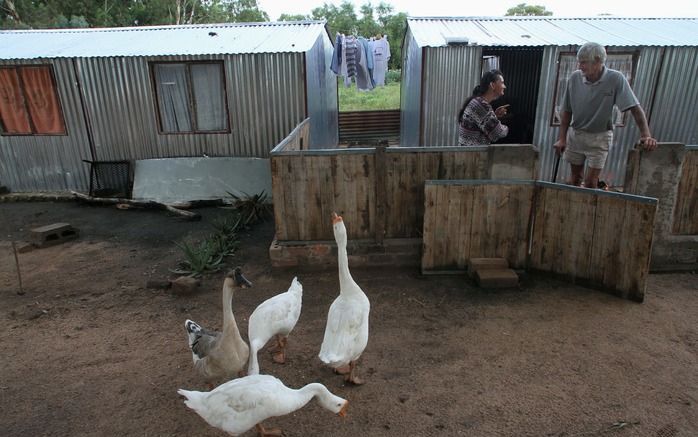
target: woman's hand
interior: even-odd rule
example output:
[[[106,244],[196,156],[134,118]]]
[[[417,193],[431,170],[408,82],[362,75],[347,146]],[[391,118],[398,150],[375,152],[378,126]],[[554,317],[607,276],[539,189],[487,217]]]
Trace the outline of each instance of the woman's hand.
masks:
[[[508,114],[508,110],[509,104],[504,105],[500,106],[495,110],[495,116],[496,114],[497,118],[501,118]]]

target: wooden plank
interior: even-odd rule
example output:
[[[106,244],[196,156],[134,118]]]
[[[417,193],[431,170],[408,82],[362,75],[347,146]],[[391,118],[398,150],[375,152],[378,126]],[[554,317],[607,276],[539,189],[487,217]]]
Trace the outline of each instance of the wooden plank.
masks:
[[[275,237],[280,240],[287,240],[288,238],[285,218],[288,214],[287,209],[287,201],[284,195],[284,181],[282,171],[283,161],[283,157],[279,156],[272,156],[270,159],[270,164],[272,180],[272,195],[274,207],[273,209],[275,224]]]
[[[533,237],[530,260],[530,267],[542,271],[551,271],[556,248],[555,246],[556,236],[560,232],[557,215],[553,206],[558,204],[557,197],[558,191],[539,186],[538,205],[535,214],[535,223],[533,231]]]
[[[698,235],[698,150],[688,150],[684,155],[673,215],[673,220],[672,233],[682,235]]]
[[[559,203],[555,208],[555,212],[558,216],[557,221],[562,231],[557,237],[557,255],[553,260],[551,272],[568,276],[573,280],[578,277],[587,279],[591,263],[591,246],[594,230],[594,223],[597,197],[593,191],[585,190],[558,190],[558,199]]]
[[[372,214],[371,207],[373,196],[374,186],[370,184],[374,181],[371,177],[371,168],[372,156],[369,161],[369,156],[365,154],[361,154],[352,156],[354,163],[354,171],[353,175],[356,187],[355,211],[356,227],[355,231],[356,238],[364,239],[367,238],[373,238],[374,233],[371,227],[371,216]]]
[[[616,288],[620,296],[642,302],[644,298],[650,263],[653,232],[657,209],[657,203],[641,203],[630,200],[625,202],[625,219],[619,233],[619,240],[622,242],[618,261],[620,274]]]
[[[455,260],[459,266],[466,266],[471,257],[471,235],[473,223],[473,218],[477,213],[474,209],[474,191],[467,186],[463,186],[458,188],[457,195],[460,200],[461,209],[460,212],[461,217],[459,233],[454,239],[459,248],[458,256]]]
[[[302,157],[297,155],[285,156],[285,164],[282,169],[285,181],[284,188],[284,196],[286,203],[288,215],[282,219],[286,220],[287,240],[301,240],[301,233],[303,217],[303,212],[299,211],[300,199],[302,199],[305,191],[305,178],[303,170],[303,166]]]
[[[357,209],[356,200],[355,161],[352,159],[353,155],[343,155],[337,159],[337,175],[334,181],[335,203],[336,212],[343,217],[347,228],[347,234],[349,239],[355,239],[359,228],[357,222],[356,207]]]
[[[422,258],[421,267],[422,271],[434,270],[435,266],[435,258],[436,254],[435,249],[436,237],[435,232],[437,224],[437,209],[436,207],[438,191],[440,187],[435,185],[425,185],[425,215],[423,229],[422,252]]]
[[[619,263],[621,247],[624,243],[621,239],[621,230],[625,225],[625,202],[621,197],[598,196],[594,225],[594,231],[591,254],[590,273],[589,277],[593,283],[608,289],[615,290],[619,281],[620,271],[622,265]]]
[[[313,233],[315,236],[314,240],[332,240],[333,236],[331,218],[334,211],[334,184],[333,182],[336,165],[336,161],[340,157],[336,156],[323,156],[313,160],[313,170],[317,175],[318,198],[319,203],[317,206],[317,216],[313,222]]]
[[[445,257],[443,264],[444,268],[449,268],[457,270],[461,270],[465,269],[465,263],[459,263],[459,254],[462,253],[462,247],[456,238],[460,232],[462,216],[461,213],[461,207],[462,199],[460,195],[462,191],[462,187],[456,186],[444,186],[447,188],[446,193],[446,200],[447,206],[445,226],[446,232],[446,245],[443,256]]]
[[[375,213],[375,217],[374,221],[375,231],[374,237],[377,244],[383,244],[386,231],[386,205],[387,201],[386,192],[386,182],[387,178],[386,157],[385,147],[380,146],[375,148],[373,171],[373,176],[375,191],[375,198],[374,203]]]
[[[448,186],[444,185],[437,185],[437,199],[434,207],[436,211],[436,225],[434,230],[435,262],[437,268],[444,268],[453,269],[446,258],[448,253],[449,239],[448,229],[449,209],[449,198],[450,191]]]
[[[502,185],[498,192],[497,213],[496,218],[497,222],[496,227],[498,232],[497,243],[499,256],[507,259],[512,268],[521,268],[525,267],[528,235],[528,224],[532,200],[533,185],[513,184],[509,185]]]

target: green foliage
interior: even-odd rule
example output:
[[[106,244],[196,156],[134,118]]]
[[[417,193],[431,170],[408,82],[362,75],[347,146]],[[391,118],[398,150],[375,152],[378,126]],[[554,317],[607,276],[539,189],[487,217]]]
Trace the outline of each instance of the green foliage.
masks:
[[[547,11],[544,6],[534,5],[528,5],[525,3],[521,3],[516,6],[508,9],[505,15],[508,16],[550,16],[554,14],[550,11]]]
[[[128,1],[116,0],[59,0],[47,1],[25,0],[0,0],[0,28],[49,28],[72,27],[103,27],[178,24],[269,21],[268,14],[259,8],[257,0],[132,0]]]
[[[178,269],[172,270],[175,273],[197,277],[203,274],[220,270],[224,255],[225,254],[217,252],[219,248],[214,240],[207,239],[198,244],[192,243],[186,241],[174,243],[182,250],[185,259],[179,263]]]
[[[232,205],[239,215],[241,223],[245,225],[249,225],[254,224],[260,221],[264,221],[267,217],[271,215],[272,209],[272,205],[269,201],[268,196],[263,190],[261,193],[251,196],[245,192],[240,195],[228,192],[232,199]]]
[[[389,82],[386,79],[386,85],[382,87],[377,87],[371,91],[359,91],[354,84],[348,88],[344,86],[342,78],[339,78],[338,88],[339,100],[339,110],[343,112],[350,111],[375,110],[386,110],[399,109],[400,105],[400,82]]]
[[[234,214],[214,220],[212,226],[215,232],[211,234],[204,240],[197,244],[186,241],[174,243],[182,250],[184,258],[173,271],[174,273],[196,277],[211,272],[218,271],[224,264],[224,258],[234,255],[239,244],[238,233],[243,225],[240,214]]]
[[[302,21],[310,19],[309,16],[300,14],[287,14],[283,13],[285,14],[281,14],[277,21]]]
[[[386,84],[393,83],[400,83],[401,81],[401,70],[388,70],[386,73],[385,78],[385,82]]]

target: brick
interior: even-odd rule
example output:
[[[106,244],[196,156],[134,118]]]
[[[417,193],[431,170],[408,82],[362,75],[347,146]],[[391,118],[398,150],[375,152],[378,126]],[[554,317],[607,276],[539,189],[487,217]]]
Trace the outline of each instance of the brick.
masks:
[[[477,271],[489,269],[508,269],[509,267],[507,260],[504,258],[471,258],[468,262],[467,270],[469,275],[474,278],[477,272]]]
[[[74,239],[78,237],[79,233],[74,227],[67,223],[55,223],[52,224],[32,229],[30,232],[34,243],[37,247],[45,247],[65,242],[65,241]]]
[[[36,247],[33,243],[22,241],[23,242],[18,242],[16,247],[18,253],[26,253],[31,251],[35,249]]]
[[[519,282],[519,276],[511,269],[485,269],[477,271],[475,275],[477,284],[483,288],[502,288],[517,287]]]

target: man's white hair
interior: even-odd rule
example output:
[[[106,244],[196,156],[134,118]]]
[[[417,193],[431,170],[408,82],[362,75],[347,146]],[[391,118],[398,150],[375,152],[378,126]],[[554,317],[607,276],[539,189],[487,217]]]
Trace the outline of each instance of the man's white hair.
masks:
[[[606,49],[601,44],[593,42],[587,42],[581,46],[577,53],[577,60],[580,61],[592,62],[599,61],[604,65],[607,57]]]

